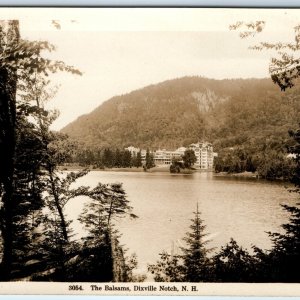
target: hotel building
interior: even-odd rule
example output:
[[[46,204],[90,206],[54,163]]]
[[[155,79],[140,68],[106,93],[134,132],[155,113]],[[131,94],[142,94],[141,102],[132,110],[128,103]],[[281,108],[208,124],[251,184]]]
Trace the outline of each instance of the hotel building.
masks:
[[[154,157],[155,165],[159,166],[166,165],[171,165],[173,158],[181,158],[184,154],[187,149],[192,149],[196,156],[197,160],[194,165],[195,168],[209,170],[213,168],[213,164],[214,158],[218,154],[213,152],[213,147],[211,143],[203,142],[197,142],[199,143],[192,144],[187,147],[181,147],[173,151],[164,149],[160,149],[155,151],[151,151]],[[136,155],[140,151],[141,151],[142,163],[145,163],[146,157],[146,150],[141,150],[138,148],[131,146],[125,149],[130,151],[132,155]]]

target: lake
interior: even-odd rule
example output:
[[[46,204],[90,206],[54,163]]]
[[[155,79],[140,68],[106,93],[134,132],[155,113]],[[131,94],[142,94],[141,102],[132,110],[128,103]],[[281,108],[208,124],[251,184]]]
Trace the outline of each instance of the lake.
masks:
[[[136,253],[139,261],[138,272],[146,272],[148,263],[154,263],[159,257],[159,253],[164,250],[178,253],[180,246],[184,246],[182,239],[189,228],[197,203],[210,240],[208,247],[214,247],[218,250],[227,243],[232,237],[242,246],[250,250],[252,244],[267,250],[271,246],[271,242],[266,231],[277,232],[281,230],[280,225],[288,221],[288,214],[281,208],[279,204],[297,204],[297,194],[289,193],[284,183],[270,182],[262,180],[216,176],[211,172],[197,172],[189,175],[173,174],[166,172],[127,172],[91,171],[88,175],[78,180],[78,185],[87,185],[93,187],[99,182],[106,183],[121,182],[134,209],[133,211],[139,218],[134,220],[127,218],[115,220],[116,227],[122,234],[120,241],[128,250],[127,254]],[[84,234],[84,230],[77,220],[86,199],[79,197],[67,203],[66,211],[69,220],[73,220],[72,227],[77,234],[77,238]]]

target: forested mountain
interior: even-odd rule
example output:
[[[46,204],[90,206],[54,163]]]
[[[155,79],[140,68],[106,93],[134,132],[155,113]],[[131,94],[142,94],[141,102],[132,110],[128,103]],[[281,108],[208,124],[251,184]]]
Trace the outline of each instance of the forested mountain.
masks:
[[[198,139],[203,137],[205,126],[205,114],[219,103],[227,100],[230,90],[238,90],[239,86],[235,83],[229,84],[201,78],[194,77],[171,80],[156,85],[152,85],[125,95],[115,97],[105,102],[91,113],[87,115],[82,116],[76,121],[66,127],[62,131],[92,147],[116,146],[120,147],[132,144],[141,147],[157,148],[162,147],[173,148],[181,145],[186,138],[191,138]]]
[[[209,140],[214,144],[216,151],[221,151],[225,148],[240,147],[245,147],[251,151],[256,152],[258,148],[261,150],[266,147],[283,149],[283,141],[288,140],[288,130],[296,127],[300,116],[300,105],[299,86],[284,93],[268,79],[248,79],[216,80],[199,77],[184,77],[145,87],[127,94],[114,97],[105,102],[89,114],[82,116],[62,129],[62,132],[67,133],[89,149],[101,149],[108,147],[112,148],[133,145],[137,147],[154,149],[161,148],[173,149],[177,147],[201,140]]]

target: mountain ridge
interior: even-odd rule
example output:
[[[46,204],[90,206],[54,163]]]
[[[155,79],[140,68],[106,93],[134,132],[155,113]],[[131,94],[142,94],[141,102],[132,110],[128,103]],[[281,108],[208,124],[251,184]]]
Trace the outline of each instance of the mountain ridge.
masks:
[[[131,145],[147,148],[174,148],[186,144],[188,140],[193,141],[212,138],[214,136],[212,128],[216,125],[216,110],[221,116],[220,108],[236,98],[242,98],[249,94],[253,97],[261,97],[263,88],[272,93],[276,93],[276,86],[268,79],[209,79],[204,77],[192,76],[163,81],[157,84],[153,84],[129,93],[112,97],[104,102],[90,113],[81,116],[63,128],[61,132],[66,133],[87,147],[95,148],[114,147],[123,147]]]
[[[207,140],[213,143],[218,150],[225,147],[234,147],[259,136],[261,142],[272,135],[271,127],[278,132],[282,143],[287,136],[287,131],[297,125],[295,121],[300,115],[299,101],[289,102],[291,97],[300,100],[298,87],[284,93],[268,78],[258,79],[225,79],[219,80],[196,76],[187,76],[153,84],[126,94],[115,96],[105,101],[90,113],[81,116],[66,126],[61,131],[77,141],[84,147],[95,149],[125,147],[132,145],[137,147],[154,149],[163,148],[173,149],[200,140]],[[260,138],[259,129],[263,132]]]

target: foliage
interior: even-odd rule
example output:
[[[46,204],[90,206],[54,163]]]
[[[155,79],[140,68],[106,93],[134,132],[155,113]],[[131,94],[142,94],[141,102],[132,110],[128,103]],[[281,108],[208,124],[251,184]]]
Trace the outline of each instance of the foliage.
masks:
[[[244,147],[238,147],[233,149],[224,149],[219,152],[217,157],[214,162],[215,166],[215,171],[218,172],[237,173],[244,172],[256,172],[259,177],[264,178],[270,180],[280,179],[289,180],[295,166],[293,160],[289,158],[287,153],[278,152],[274,150],[270,149],[265,149],[258,153],[252,153],[248,150],[245,150]]]
[[[292,173],[291,180],[295,187],[294,192],[299,193],[300,193],[300,129],[296,129],[298,130],[290,130],[289,133],[292,138],[294,142],[291,146],[290,144],[288,148],[290,154],[292,154],[295,165],[294,172]]]
[[[187,168],[191,168],[193,165],[197,160],[194,150],[190,149],[186,149],[183,156],[182,157],[183,162],[185,167]]]
[[[184,265],[185,269],[185,280],[189,282],[196,282],[207,281],[211,280],[212,275],[212,265],[208,257],[208,253],[212,251],[212,249],[207,249],[206,246],[209,242],[207,235],[204,231],[206,227],[200,217],[200,213],[197,204],[197,209],[192,220],[192,224],[190,226],[190,232],[187,232],[186,236],[184,240],[188,246],[182,248]]]
[[[190,170],[185,170],[187,169],[191,169],[192,166],[197,160],[196,156],[193,149],[187,149],[181,157],[174,157],[172,158],[172,162],[170,166],[170,173],[191,172]]]
[[[146,153],[145,164],[144,166],[145,170],[155,167],[154,158],[153,154],[151,153],[150,152],[148,148],[147,147]]]
[[[14,246],[14,238],[16,237],[14,225],[15,201],[14,197],[15,189],[15,174],[14,170],[16,146],[16,97],[17,75],[16,68],[6,67],[3,64],[0,70],[0,126],[0,186],[1,206],[0,210],[1,218],[1,231],[3,250],[3,255],[1,263],[1,270],[0,274],[2,280],[10,280],[12,271],[14,256],[13,250]],[[7,22],[1,21],[0,26],[0,53],[4,51],[6,47],[15,47],[19,42],[19,25],[17,21],[9,21]]]
[[[89,231],[93,235],[102,234],[100,228],[105,229],[109,228],[112,218],[117,217],[121,217],[127,215],[134,218],[137,217],[131,213],[132,207],[129,206],[129,201],[126,197],[125,191],[122,187],[122,184],[117,183],[113,184],[103,184],[99,183],[97,186],[86,194],[92,201],[86,205],[83,213],[80,218],[81,222],[83,222]]]
[[[40,171],[40,162],[43,158],[40,148],[41,144],[38,133],[32,129],[32,125],[23,118],[17,120],[16,138],[15,167],[14,176],[19,179],[15,183],[15,188],[12,200],[13,204],[12,215],[13,215],[12,230],[10,237],[12,241],[12,261],[15,263],[12,269],[14,272],[14,277],[26,277],[30,268],[27,267],[28,263],[38,254],[36,246],[41,234],[35,230],[41,222],[39,210],[43,207],[43,200],[41,192],[41,187],[43,183],[41,176],[44,173]],[[4,221],[5,219],[5,211],[2,206],[0,217],[0,224],[2,235],[5,231]]]
[[[283,233],[268,233],[273,243],[272,249],[268,251],[263,251],[257,247],[253,247],[254,255],[250,255],[246,250],[238,246],[234,240],[231,240],[229,244],[222,248],[220,252],[214,256],[214,261],[215,265],[216,279],[222,281],[230,281],[234,282],[238,281],[249,282],[299,282],[300,278],[299,276],[300,246],[300,212],[299,203],[296,206],[282,205],[283,209],[290,214],[288,223],[282,225]],[[296,187],[290,191],[299,193],[300,179],[300,161],[299,157],[300,151],[300,130],[289,132],[295,143],[289,144],[288,150],[294,157],[294,167],[292,172],[289,177],[291,181]]]
[[[105,167],[110,168],[127,168],[136,167],[138,168],[142,166],[142,160],[140,150],[136,155],[132,155],[130,151],[126,150],[120,150],[119,148],[113,149],[109,148],[92,150],[90,149],[81,149],[77,143],[76,149],[71,157],[69,161],[72,162],[78,163],[82,166],[91,166],[103,168]]]
[[[64,281],[77,282],[105,282],[112,281],[113,277],[113,265],[112,254],[110,245],[111,241],[110,240],[106,240],[94,247],[90,246],[88,242],[84,242],[80,247],[78,251],[65,263],[66,267],[66,276]]]
[[[160,260],[156,262],[158,264],[148,265],[148,271],[152,274],[154,275],[154,280],[157,282],[180,282],[185,281],[184,273],[185,275],[184,268],[182,262],[181,256],[179,255],[171,255],[164,251],[160,254]]]
[[[197,205],[197,210],[194,214],[196,215],[192,220],[189,233],[188,231],[184,240],[187,246],[181,248],[182,254],[175,255],[171,253],[171,255],[164,251],[160,255],[160,259],[156,264],[148,265],[148,269],[154,276],[154,280],[159,282],[166,281],[181,281],[190,282],[211,281],[213,277],[213,266],[210,259],[208,257],[208,253],[212,251],[212,249],[207,249],[206,245],[210,241],[206,239],[207,235],[204,233],[205,225],[203,225]]]
[[[184,170],[184,166],[182,162],[182,159],[173,157],[172,160],[172,162],[170,166],[170,173],[180,173],[183,168]]]
[[[276,55],[272,57],[269,66],[269,72],[274,83],[280,87],[283,91],[294,86],[296,81],[300,76],[300,59],[298,54],[300,49],[300,25],[294,26],[294,41],[288,43],[279,41],[275,43],[273,42],[262,42],[250,48],[259,51],[265,50],[269,50],[276,51]],[[248,28],[247,29],[251,28],[250,35],[248,30],[240,33],[240,37],[245,38],[243,37],[253,36],[263,30],[265,23],[264,21],[258,21],[249,23],[239,22],[229,27],[233,30]]]
[[[138,168],[141,167],[142,167],[142,162],[141,151],[139,151],[136,155],[135,157],[135,154],[132,158],[132,164],[133,166]]]
[[[225,282],[254,282],[256,278],[255,259],[254,257],[250,255],[248,251],[239,246],[235,240],[231,238],[230,242],[226,246],[221,248],[220,252],[215,255],[213,259],[215,267],[215,280]]]
[[[115,157],[113,153],[110,149],[107,148],[105,149],[104,150],[103,160],[102,160],[105,166],[109,167],[113,167],[115,164]]]
[[[125,260],[125,265],[126,271],[125,269],[126,275],[126,281],[129,282],[144,282],[146,278],[146,276],[145,274],[137,275],[134,274],[134,268],[135,270],[138,266],[138,262],[136,254],[135,253],[130,256],[131,257],[126,257]]]
[[[52,132],[48,128],[57,115],[48,112],[44,109],[44,105],[54,94],[48,90],[50,81],[45,79],[42,75],[35,73],[35,81],[29,81],[21,88],[22,94],[19,101],[20,117],[23,115],[27,118],[31,118],[32,125],[36,132],[40,141],[39,146],[36,150],[41,156],[39,163],[39,170],[43,172],[42,184],[39,188],[39,192],[43,194],[42,200],[42,206],[39,212],[39,217],[40,223],[38,228],[44,232],[43,237],[40,237],[39,241],[36,246],[38,253],[38,260],[43,266],[45,272],[53,271],[51,277],[56,280],[62,280],[66,279],[66,271],[65,262],[75,245],[69,241],[69,224],[66,220],[64,212],[64,207],[69,200],[80,195],[84,192],[84,188],[73,190],[70,187],[79,177],[84,176],[87,172],[72,173],[63,178],[61,174],[57,174],[56,169],[57,165],[66,161],[70,158],[73,146],[69,141],[66,135]],[[35,274],[31,275],[37,279],[41,275]],[[31,157],[31,153],[26,153],[27,157]]]
[[[229,26],[229,29],[232,30],[237,30],[241,28],[244,28],[248,30],[246,31],[240,32],[239,36],[242,38],[245,38],[250,36],[253,37],[258,33],[262,32],[265,26],[265,21],[262,21],[246,22],[239,21],[235,24],[233,24]]]
[[[59,71],[65,71],[74,74],[81,75],[81,72],[77,69],[71,66],[66,65],[63,61],[54,61],[43,57],[42,55],[43,51],[51,52],[55,50],[54,46],[46,41],[32,41],[19,39],[18,43],[13,43],[12,40],[7,38],[7,34],[3,31],[3,27],[1,27],[1,35],[2,47],[0,55],[1,61],[0,67],[3,68],[13,69],[17,70],[18,77],[22,82],[23,80],[27,83],[30,81],[35,81],[34,77],[36,73],[41,74],[47,76],[51,73],[55,73]]]
[[[263,260],[269,269],[274,268],[272,279],[272,281],[289,282],[299,282],[300,279],[298,270],[300,266],[300,213],[299,202],[296,206],[282,205],[283,209],[289,213],[289,222],[282,225],[284,233],[268,233],[273,242],[273,249],[263,257]],[[295,144],[288,149],[295,157],[294,159],[296,166],[290,182],[294,183],[295,188],[290,190],[299,194],[300,180],[300,129],[294,131],[290,131],[290,135],[294,138]]]
[[[123,255],[119,253],[123,253],[122,247],[118,245],[117,232],[113,231],[111,221],[113,217],[121,217],[127,214],[131,217],[136,218],[137,216],[131,213],[131,208],[128,204],[129,201],[126,198],[124,190],[122,188],[121,184],[98,184],[95,188],[87,192],[86,194],[91,200],[86,204],[84,209],[79,218],[80,222],[83,223],[88,232],[87,236],[83,238],[84,244],[84,251],[89,253],[89,256],[83,255],[81,265],[84,261],[85,271],[89,274],[85,281],[101,281],[105,277],[107,282],[109,275],[115,269],[120,271],[117,272],[124,272],[129,274],[127,279],[132,280],[133,278],[132,271],[136,266],[131,259],[128,265],[125,264]],[[120,270],[115,266],[120,264],[124,265]],[[122,277],[125,281],[126,276]]]
[[[86,170],[75,173],[61,174],[56,171],[58,165],[72,160],[74,145],[64,134],[51,132],[49,127],[57,115],[57,112],[49,112],[44,109],[44,103],[53,97],[56,89],[49,88],[50,82],[47,78],[49,74],[59,71],[64,71],[74,74],[82,74],[78,70],[59,61],[54,61],[47,59],[42,55],[44,51],[53,51],[54,47],[47,42],[42,41],[36,42],[21,40],[19,36],[19,25],[17,21],[0,21],[0,77],[1,81],[0,114],[0,155],[0,181],[0,195],[1,199],[0,216],[0,224],[2,239],[2,259],[0,267],[1,280],[50,280],[61,281],[72,280],[83,281],[85,274],[79,268],[88,265],[93,269],[94,275],[102,265],[106,277],[99,278],[111,281],[114,270],[108,261],[112,251],[112,240],[110,236],[97,248],[90,248],[87,244],[71,241],[70,222],[66,220],[64,209],[66,204],[72,199],[79,196],[87,196],[94,200],[98,200],[102,205],[107,228],[112,218],[116,215],[124,215],[129,208],[124,191],[119,184],[112,184],[106,190],[99,184],[95,189],[91,190],[87,187],[72,188],[72,184],[79,178],[87,174]],[[124,160],[128,165],[128,152]]]
[[[283,282],[299,282],[300,280],[299,271],[300,263],[300,210],[299,206],[294,206],[282,205],[285,210],[290,213],[289,223],[283,224],[282,227],[285,231],[285,234],[277,233],[269,233],[274,245],[269,255],[270,265],[274,267],[273,280]]]
[[[265,252],[255,246],[254,249],[258,260],[256,277],[264,281],[287,282],[299,282],[300,279],[298,270],[300,266],[300,214],[299,203],[295,206],[281,205],[290,215],[288,223],[281,225],[285,233],[269,233],[273,243],[272,249]],[[293,53],[297,53],[300,49],[300,25],[294,27],[295,33],[294,42],[286,43],[279,42],[273,43],[263,42],[251,49],[260,50],[267,50],[271,49],[277,51],[277,56],[271,59],[269,70],[273,82],[277,85],[284,91],[288,88],[294,87],[296,91],[295,82],[300,76],[300,62],[298,57],[294,57]],[[290,135],[293,139],[293,143],[286,143],[288,150],[294,157],[294,165],[290,173],[291,182],[295,184],[294,192],[299,193],[300,181],[300,128],[296,131],[290,131]],[[290,117],[299,120],[299,116],[292,113]],[[240,22],[234,29],[238,28],[244,23]],[[248,272],[247,277],[253,272]],[[257,31],[257,28],[253,27],[254,31]],[[291,97],[286,98],[291,100]],[[237,247],[232,244],[231,246]],[[266,168],[269,170],[272,168]]]

